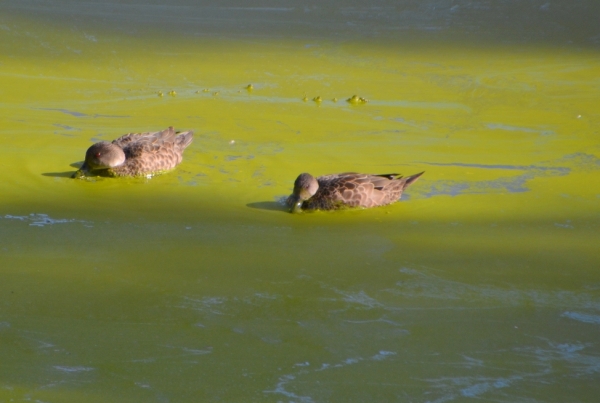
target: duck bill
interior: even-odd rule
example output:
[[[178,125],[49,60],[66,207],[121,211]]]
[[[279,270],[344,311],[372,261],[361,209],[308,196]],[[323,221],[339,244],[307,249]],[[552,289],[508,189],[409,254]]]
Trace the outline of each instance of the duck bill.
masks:
[[[286,202],[289,207],[289,212],[292,213],[298,213],[302,212],[302,206],[303,202],[298,196],[294,195],[293,195],[288,198],[287,202]]]
[[[299,201],[292,206],[290,210],[291,213],[300,213],[303,211],[302,208],[302,201]]]
[[[72,176],[72,178],[80,178],[84,177],[89,174],[90,170],[89,166],[86,161],[85,163],[80,167],[80,169],[75,172]]]

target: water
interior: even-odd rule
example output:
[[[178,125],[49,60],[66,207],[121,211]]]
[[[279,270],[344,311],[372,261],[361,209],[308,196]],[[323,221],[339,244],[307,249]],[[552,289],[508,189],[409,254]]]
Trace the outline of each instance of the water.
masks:
[[[60,1],[22,2],[0,5],[0,156],[0,401],[81,402],[257,401],[280,402],[373,401],[447,402],[452,401],[595,401],[600,392],[600,279],[597,247],[600,222],[599,58],[594,3],[527,3],[417,2],[359,5],[268,3],[199,6],[190,2],[110,4]],[[289,215],[280,204],[299,172],[318,174],[348,171],[426,173],[396,205],[371,210]],[[88,145],[132,131],[160,130],[170,125],[197,133],[181,164],[174,172],[150,178],[70,180]],[[344,101],[356,93],[369,103],[355,106]]]

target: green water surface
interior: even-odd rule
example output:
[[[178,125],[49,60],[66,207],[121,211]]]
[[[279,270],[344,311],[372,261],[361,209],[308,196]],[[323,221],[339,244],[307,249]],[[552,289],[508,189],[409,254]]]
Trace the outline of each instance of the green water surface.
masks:
[[[256,2],[207,6],[184,1],[106,3],[26,0],[0,6],[0,402],[451,402],[595,402],[600,394],[600,56],[593,18],[594,2],[580,2],[577,9],[560,3],[491,6],[465,1],[443,6],[434,1],[361,5],[336,2],[307,4]],[[173,171],[153,178],[71,180],[90,144],[130,132],[161,130],[169,126],[196,132],[182,164]],[[325,174],[348,171],[412,174],[427,171],[395,205],[375,209],[290,215],[281,204],[299,173]],[[346,102],[354,93],[370,101],[359,106]]]

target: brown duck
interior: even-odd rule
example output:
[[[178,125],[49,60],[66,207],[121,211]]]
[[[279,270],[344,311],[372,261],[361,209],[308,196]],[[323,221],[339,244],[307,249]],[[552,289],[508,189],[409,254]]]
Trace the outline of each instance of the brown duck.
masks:
[[[87,150],[84,163],[81,167],[73,176],[75,178],[82,177],[88,174],[95,174],[114,177],[131,176],[144,176],[172,169],[182,161],[184,149],[190,145],[193,139],[193,130],[180,133],[176,133],[173,127],[169,128],[158,132],[130,133],[110,142],[102,141],[93,145]]]
[[[403,178],[398,174],[384,174],[378,175],[351,173],[332,174],[315,178],[307,173],[300,174],[294,184],[293,194],[288,197],[286,203],[290,208],[290,212],[298,212],[304,210],[332,210],[347,207],[360,207],[367,208],[386,205],[398,201],[406,187],[415,182],[424,172]]]

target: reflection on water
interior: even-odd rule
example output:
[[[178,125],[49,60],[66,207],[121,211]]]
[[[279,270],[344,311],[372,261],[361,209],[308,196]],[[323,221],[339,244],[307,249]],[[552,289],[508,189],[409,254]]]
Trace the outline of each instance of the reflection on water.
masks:
[[[18,220],[24,222],[28,222],[30,226],[39,226],[39,227],[47,225],[60,224],[77,222],[86,224],[90,224],[89,222],[80,220],[70,219],[55,219],[51,218],[46,214],[35,214],[33,213],[26,216],[15,216],[7,214],[3,218],[9,220]]]
[[[593,401],[600,393],[598,234],[600,193],[599,114],[597,2],[534,2],[409,1],[396,4],[276,3],[201,5],[185,0],[162,4],[135,0],[117,3],[26,0],[0,4],[0,166],[0,401],[89,402],[245,401],[302,402],[347,401]],[[133,131],[157,130],[169,126],[195,130],[195,139],[175,171],[149,178],[71,180],[88,145]],[[319,175],[343,171],[412,173],[427,172],[395,205],[369,210],[289,214],[283,203],[299,173],[307,171]],[[361,105],[346,102],[354,93],[370,101]]]

